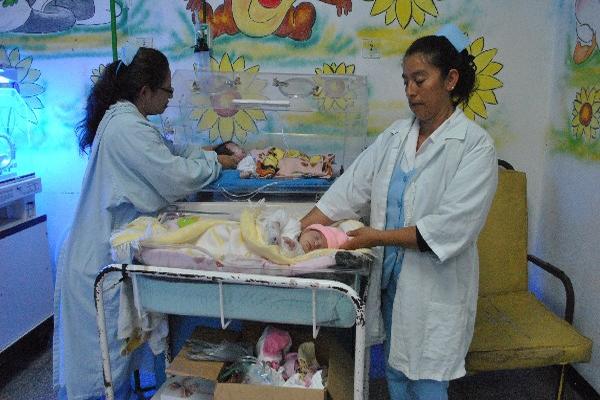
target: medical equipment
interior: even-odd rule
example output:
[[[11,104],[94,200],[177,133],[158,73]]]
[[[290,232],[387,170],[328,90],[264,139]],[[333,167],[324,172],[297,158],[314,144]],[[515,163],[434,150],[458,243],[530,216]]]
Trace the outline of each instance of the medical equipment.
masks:
[[[16,72],[15,68],[6,68],[0,66],[0,177],[15,176],[13,171],[16,166],[16,155],[15,138],[21,136],[28,137],[31,123],[34,118],[33,113],[20,95]]]
[[[98,325],[100,331],[105,385],[108,399],[112,398],[113,387],[105,325],[105,312],[102,297],[104,280],[111,274],[118,273],[132,278],[136,303],[146,311],[172,314],[220,317],[222,326],[227,327],[230,318],[243,320],[306,325],[312,326],[313,337],[317,337],[320,326],[348,328],[355,327],[354,400],[363,399],[363,387],[365,376],[365,324],[363,290],[366,284],[357,276],[347,274],[342,277],[329,274],[324,280],[320,275],[290,276],[275,276],[237,272],[212,271],[130,264],[113,264],[103,268],[96,279],[95,292]],[[239,215],[244,204],[232,202],[212,202],[208,203],[177,203],[177,209],[181,211],[226,212],[231,215]],[[285,207],[295,215],[304,215],[314,203],[266,203],[274,207]]]
[[[11,311],[0,313],[0,351],[4,350],[46,320],[52,315],[52,278],[46,224],[46,215],[36,215],[35,194],[41,192],[41,179],[33,174],[19,175],[11,174],[0,175],[0,255],[0,269],[2,277],[0,287],[0,309]]]
[[[203,21],[201,22],[197,11],[194,12],[195,19],[194,23],[196,36],[193,48],[195,61],[193,65],[195,71],[199,70],[202,71],[206,71],[210,70],[210,65],[212,41],[210,26],[206,21],[206,2],[203,0]]]
[[[292,149],[307,155],[334,155],[334,177],[353,161],[367,145],[367,118],[368,110],[366,77],[357,75],[333,74],[301,74],[243,71],[221,72],[200,71],[195,65],[194,70],[176,70],[172,79],[175,95],[162,116],[165,133],[178,145],[198,144],[204,146],[213,146],[228,140],[236,142],[246,150],[277,147],[287,151]],[[322,194],[332,183],[333,179],[305,176],[301,178],[241,179],[238,171],[224,171],[219,179],[206,187],[199,199],[255,200],[266,195],[287,197],[291,195],[315,198]]]

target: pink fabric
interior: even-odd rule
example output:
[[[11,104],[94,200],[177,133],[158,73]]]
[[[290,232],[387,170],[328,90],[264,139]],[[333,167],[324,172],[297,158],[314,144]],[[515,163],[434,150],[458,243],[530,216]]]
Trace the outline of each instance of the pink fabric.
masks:
[[[292,342],[291,338],[288,332],[271,326],[267,326],[257,344],[258,360],[269,362],[278,367],[273,367],[277,369],[283,358],[291,346]]]
[[[292,352],[294,353],[289,353],[285,355],[283,366],[284,368],[283,378],[287,380],[290,377],[295,374],[298,367],[298,353],[296,352]]]
[[[327,247],[336,249],[341,247],[340,246],[351,238],[341,229],[335,227],[320,225],[322,224],[314,224],[307,227],[306,229],[310,229],[315,230],[321,232],[324,236],[327,242]]]

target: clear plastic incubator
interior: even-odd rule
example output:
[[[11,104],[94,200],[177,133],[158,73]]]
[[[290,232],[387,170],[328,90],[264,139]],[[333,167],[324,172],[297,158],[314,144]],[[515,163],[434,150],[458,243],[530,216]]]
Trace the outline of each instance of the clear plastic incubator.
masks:
[[[261,197],[296,196],[313,199],[323,193],[366,146],[368,106],[366,77],[356,75],[272,73],[244,71],[230,72],[210,72],[195,70],[176,70],[173,76],[174,97],[162,117],[164,133],[177,145],[198,144],[205,146],[214,146],[231,139],[260,162],[258,173],[244,174],[240,170],[224,171],[220,179],[205,188],[201,199],[210,199],[212,195],[218,199],[237,200],[256,199]],[[290,157],[301,157],[290,162]],[[302,165],[308,167],[301,172]]]

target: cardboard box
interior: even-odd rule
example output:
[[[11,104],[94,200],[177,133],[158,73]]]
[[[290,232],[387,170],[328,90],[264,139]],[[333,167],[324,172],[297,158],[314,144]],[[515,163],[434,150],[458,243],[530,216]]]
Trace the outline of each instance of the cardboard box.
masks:
[[[354,364],[353,357],[338,343],[332,330],[322,329],[315,341],[312,337],[312,328],[302,326],[269,324],[289,332],[292,338],[292,349],[297,349],[298,345],[304,342],[314,340],[317,358],[320,364],[328,366],[328,375],[326,389],[315,389],[232,383],[217,383],[213,400],[278,400],[282,399],[291,400],[323,400],[329,398],[333,400],[353,400],[353,370]],[[256,343],[267,324],[261,323],[246,323],[242,335],[242,341]]]
[[[187,346],[184,346],[166,369],[166,373],[170,375],[186,376],[191,377],[198,377],[211,380],[216,381],[219,374],[225,363],[217,361],[203,361],[191,360],[186,357]],[[215,329],[204,327],[197,327],[190,337],[213,343],[220,343],[223,339],[232,342],[240,341],[241,333],[232,331]]]
[[[333,331],[323,328],[315,341],[316,353],[319,364],[328,366],[328,375],[326,389],[314,389],[243,384],[238,383],[218,382],[214,393],[214,400],[278,400],[282,399],[291,400],[352,400],[354,386],[354,358],[337,341]],[[185,358],[182,351],[167,370],[167,374],[177,370],[178,375],[195,376],[216,380],[219,373],[224,363],[205,361],[192,361]],[[298,345],[306,341],[313,341],[311,327],[269,324],[290,332],[293,343],[292,349],[296,349]],[[242,334],[236,339],[245,342],[256,343],[267,324],[245,322]],[[205,339],[210,336],[216,344],[224,339],[234,341],[236,337],[231,337],[229,331],[201,328],[193,333]]]

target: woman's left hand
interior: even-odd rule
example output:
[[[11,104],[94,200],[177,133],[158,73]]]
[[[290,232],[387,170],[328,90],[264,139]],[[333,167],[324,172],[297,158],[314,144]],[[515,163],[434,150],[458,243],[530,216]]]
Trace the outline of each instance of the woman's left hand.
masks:
[[[347,234],[351,238],[341,246],[340,245],[340,249],[353,250],[363,248],[370,248],[378,246],[382,244],[381,239],[382,231],[369,227],[361,227],[361,228],[347,232]]]

